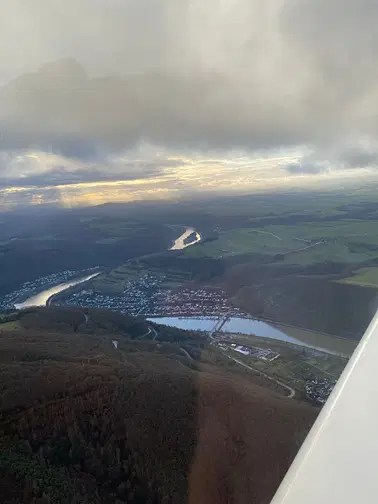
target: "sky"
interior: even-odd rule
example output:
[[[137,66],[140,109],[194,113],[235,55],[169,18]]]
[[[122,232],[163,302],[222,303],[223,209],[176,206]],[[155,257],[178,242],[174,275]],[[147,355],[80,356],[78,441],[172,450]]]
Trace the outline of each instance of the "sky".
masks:
[[[2,0],[0,7],[0,208],[8,208],[18,204],[38,204],[52,202],[68,206],[141,199],[178,198],[203,192],[246,192],[300,188],[352,187],[360,182],[378,182],[378,96],[376,55],[378,51],[378,3],[368,0],[35,0]]]

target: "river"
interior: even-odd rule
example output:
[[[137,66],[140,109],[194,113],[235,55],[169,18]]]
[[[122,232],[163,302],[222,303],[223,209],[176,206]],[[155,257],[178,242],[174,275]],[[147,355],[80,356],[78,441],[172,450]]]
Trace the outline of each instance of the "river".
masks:
[[[348,357],[352,354],[358,342],[307,330],[276,324],[272,325],[266,322],[251,318],[229,317],[221,328],[221,332],[238,333],[282,341],[328,353]],[[215,316],[193,317],[155,317],[147,318],[152,322],[188,330],[203,331],[211,333],[221,318]],[[51,297],[69,288],[87,281],[101,274],[97,272],[86,276],[55,285],[31,296],[21,303],[14,305],[16,309],[21,309],[36,306],[46,306]],[[175,243],[190,235],[194,230],[189,228]],[[182,244],[184,248],[191,244]]]
[[[51,287],[31,296],[21,303],[16,304],[14,305],[16,309],[21,309],[36,306],[46,306],[48,301],[50,297],[78,284],[83,283],[95,277],[101,273],[98,272],[93,274],[83,277],[65,282]]]
[[[175,240],[173,246],[168,250],[181,250],[198,242],[201,240],[201,235],[193,228],[187,228],[186,231]],[[196,236],[194,240],[188,243],[185,243],[185,239],[189,237],[194,232]]]
[[[278,340],[297,345],[332,354],[346,356],[350,356],[356,343],[352,341],[302,330],[296,332],[297,337],[288,334],[279,328],[262,321],[250,318],[234,317],[230,317],[226,322],[221,329],[221,332],[237,333]],[[210,332],[213,330],[219,320],[217,317],[152,317],[147,320],[157,323],[188,330],[196,330]],[[319,338],[319,342],[315,341]]]
[[[98,275],[100,273],[95,273],[84,277],[59,284],[58,284],[31,296],[21,303],[18,303],[14,305],[16,309],[21,309],[36,306],[46,306],[49,300],[52,296],[81,283],[85,282]],[[187,228],[174,242],[172,246],[169,250],[181,250],[200,241],[202,236],[193,228]],[[195,235],[195,239],[189,243],[185,243],[185,239],[194,233]]]

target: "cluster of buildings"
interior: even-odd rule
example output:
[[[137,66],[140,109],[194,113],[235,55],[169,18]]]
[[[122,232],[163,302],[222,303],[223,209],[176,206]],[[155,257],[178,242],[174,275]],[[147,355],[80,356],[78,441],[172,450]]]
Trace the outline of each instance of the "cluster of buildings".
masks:
[[[227,312],[230,308],[225,293],[219,290],[213,290],[202,288],[185,288],[178,290],[166,290],[158,307],[159,311],[158,315],[185,316],[209,316]]]
[[[230,309],[224,292],[217,290],[210,290],[202,288],[184,289],[175,290],[164,287],[165,276],[152,273],[145,273],[137,279],[129,281],[123,293],[115,295],[98,293],[90,288],[84,288],[77,292],[69,292],[54,303],[67,304],[77,306],[85,306],[95,308],[106,308],[133,315],[151,315],[159,316],[168,315],[172,316],[217,315],[229,311]]]
[[[135,280],[129,281],[127,286],[123,293],[118,295],[96,293],[93,289],[84,288],[78,292],[70,293],[60,300],[56,301],[59,303],[77,306],[81,306],[97,308],[105,308],[133,315],[149,313],[154,311],[154,306],[158,303],[161,296],[161,290],[162,278],[157,275],[147,273]]]
[[[164,316],[168,315],[173,316],[218,315],[226,312],[230,309],[225,295],[222,291],[200,288],[172,290],[164,287],[164,276],[150,273],[146,273],[137,279],[130,281],[122,294],[115,295],[98,293],[91,289],[85,288],[78,292],[68,293],[60,302],[71,305],[111,309],[132,315]]]
[[[271,362],[278,358],[280,354],[269,349],[265,349],[254,347],[247,347],[239,345],[231,344],[231,348],[235,351],[243,354],[269,362]]]
[[[74,277],[87,274],[99,268],[97,267],[87,269],[78,271],[74,270],[67,270],[51,274],[32,281],[25,282],[19,289],[0,298],[0,311],[14,308],[14,306],[17,302],[21,302],[36,293],[46,289],[51,286],[66,282],[67,281]]]
[[[81,291],[77,288],[61,293],[54,303],[97,308],[105,308],[133,315],[178,316],[218,316],[222,313],[230,312],[231,308],[223,291],[214,289],[196,288],[173,289],[166,287],[166,279],[164,275],[147,272],[134,280],[130,280],[122,294],[113,295],[99,293],[92,289],[90,285],[83,285]],[[0,311],[14,308],[15,304],[23,301],[29,297],[50,287],[67,281],[75,277],[89,273],[98,268],[91,268],[83,271],[66,270],[43,277],[24,283],[21,288],[0,298]]]
[[[280,356],[280,354],[269,349],[260,348],[256,347],[247,347],[242,345],[232,344],[230,345],[226,343],[221,341],[217,345],[221,350],[226,351],[231,350],[238,353],[268,362],[272,362]]]
[[[305,393],[308,399],[318,404],[323,405],[327,400],[335,385],[336,381],[331,379],[325,378],[320,379],[315,377],[310,379],[306,381],[305,386]]]

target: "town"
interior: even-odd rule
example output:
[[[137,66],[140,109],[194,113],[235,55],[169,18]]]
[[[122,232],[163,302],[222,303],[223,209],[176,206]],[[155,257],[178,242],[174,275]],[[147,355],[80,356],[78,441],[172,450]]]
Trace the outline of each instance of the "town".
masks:
[[[118,295],[104,294],[96,292],[90,282],[67,289],[54,296],[52,304],[111,309],[127,314],[136,315],[161,316],[165,315],[178,316],[217,316],[224,313],[231,312],[237,314],[239,310],[231,306],[226,297],[225,293],[219,289],[201,288],[170,288],[166,286],[166,279],[164,275],[147,272],[143,274],[137,279],[129,281],[123,293]],[[73,278],[90,273],[99,267],[79,271],[67,270],[26,282],[18,289],[0,298],[0,310],[6,310],[13,309],[16,304],[21,302],[33,295],[53,286],[63,283]]]
[[[338,358],[310,349],[301,350],[297,346],[274,340],[269,342],[251,333],[231,333],[223,328],[224,323],[233,316],[240,317],[246,316],[228,301],[225,292],[220,289],[206,287],[171,287],[164,275],[147,272],[135,279],[127,281],[125,290],[120,294],[104,294],[95,291],[95,282],[89,281],[66,289],[50,297],[50,303],[56,305],[66,305],[93,308],[105,308],[131,315],[140,315],[148,317],[174,317],[182,319],[193,320],[197,317],[212,320],[211,328],[205,330],[208,334],[210,346],[238,364],[268,376],[290,390],[299,390],[313,403],[320,405],[325,403],[337,379],[338,369],[343,363],[338,362]],[[93,272],[94,268],[79,271],[67,270],[24,283],[21,288],[0,299],[0,310],[4,311],[14,309],[15,304],[35,294],[79,276]],[[328,379],[322,369],[323,361],[327,367],[331,359],[336,360],[335,379]]]
[[[75,288],[56,297],[53,304],[62,304],[110,309],[133,315],[161,316],[165,315],[178,316],[202,316],[217,315],[231,311],[232,307],[228,302],[224,292],[216,289],[194,288],[170,289],[164,286],[164,276],[149,273],[145,273],[136,280],[131,280],[123,293],[119,295],[104,294],[96,293],[94,289],[88,287],[75,292]]]
[[[332,380],[325,378],[321,379],[317,377],[315,377],[308,380],[305,385],[305,393],[308,399],[316,404],[322,405],[326,402],[336,383],[336,380]]]
[[[74,270],[68,270],[62,271],[38,278],[32,281],[25,282],[19,289],[10,293],[0,297],[0,310],[4,310],[13,309],[15,304],[23,301],[29,297],[46,289],[49,287],[57,285],[79,276],[83,276],[98,269],[98,267],[94,267],[78,271]]]

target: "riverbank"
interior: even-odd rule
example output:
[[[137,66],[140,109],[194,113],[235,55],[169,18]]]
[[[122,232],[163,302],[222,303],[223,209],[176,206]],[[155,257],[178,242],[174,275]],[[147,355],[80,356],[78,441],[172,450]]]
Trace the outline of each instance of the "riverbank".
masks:
[[[183,250],[183,249],[192,245],[199,242],[202,239],[200,233],[199,233],[193,228],[187,228],[185,232],[180,235],[173,243],[170,249],[168,250]],[[195,239],[191,241],[187,242],[186,241],[191,235],[195,235]]]
[[[284,331],[289,335],[295,338],[309,346],[316,342],[319,347],[327,348],[331,353],[348,358],[353,354],[359,342],[354,340],[317,332],[284,324],[276,323],[270,325]]]
[[[97,272],[92,274],[91,274],[84,277],[80,277],[69,281],[52,286],[38,293],[34,294],[30,296],[24,301],[20,303],[15,303],[14,307],[18,310],[34,306],[45,306],[49,305],[53,297],[59,293],[72,287],[86,282],[99,275],[102,272]]]
[[[165,317],[150,317],[146,319],[149,321],[186,330],[201,331],[211,334],[215,332],[226,334],[228,333],[254,336],[263,340],[279,341],[290,344],[315,350],[321,352],[348,358],[352,354],[357,343],[349,340],[340,339],[325,335],[320,334],[318,339],[317,334],[310,331],[297,330],[295,334],[290,332],[293,328],[287,328],[278,324],[268,324],[267,322],[246,317],[227,317],[222,320],[224,316],[204,317]]]

